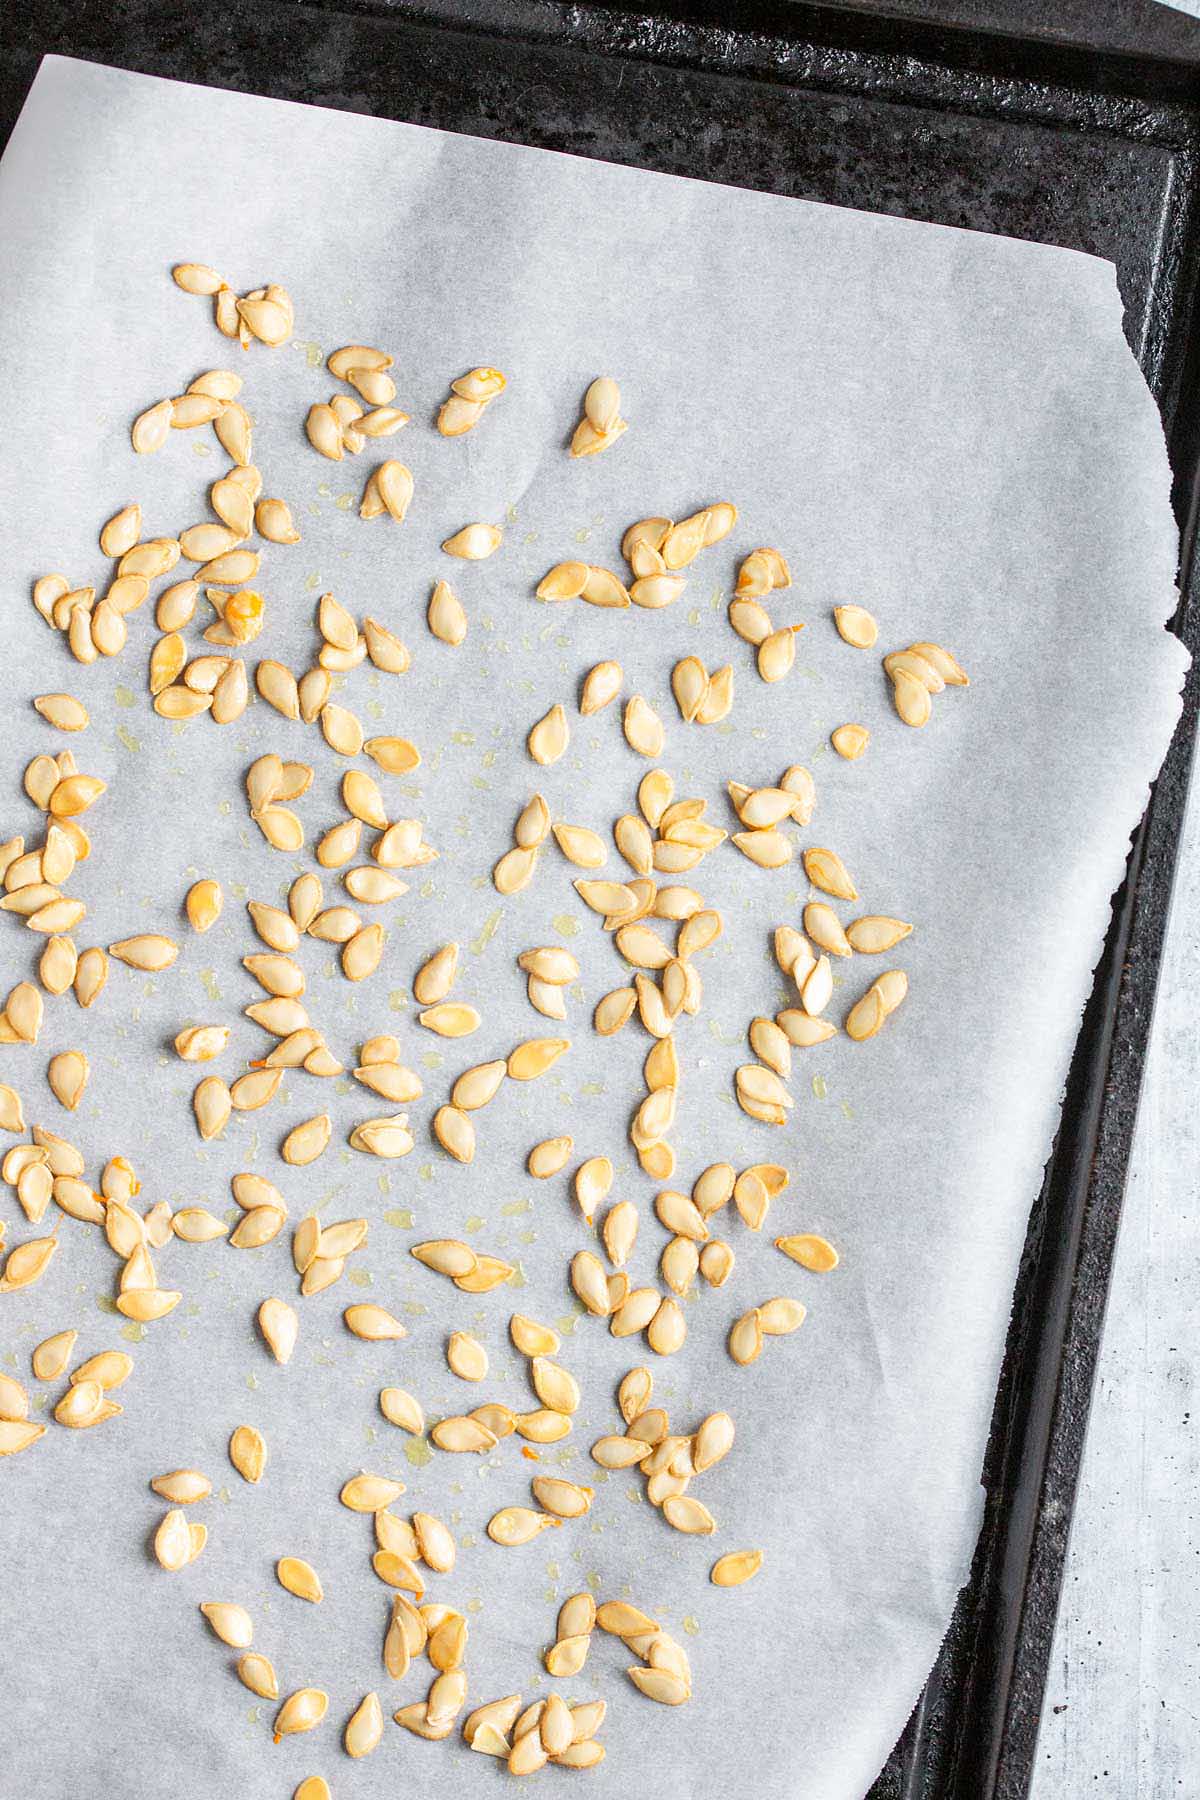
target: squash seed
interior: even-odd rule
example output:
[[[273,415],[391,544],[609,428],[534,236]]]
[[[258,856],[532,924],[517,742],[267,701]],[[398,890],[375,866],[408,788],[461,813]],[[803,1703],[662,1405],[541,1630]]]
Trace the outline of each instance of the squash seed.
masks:
[[[812,1234],[796,1234],[775,1239],[775,1247],[791,1259],[809,1271],[822,1273],[830,1271],[838,1266],[839,1259],[838,1252],[822,1237]]]
[[[190,1469],[179,1469],[151,1479],[150,1486],[154,1492],[178,1506],[195,1503],[208,1497],[212,1490],[212,1482],[199,1471]]]
[[[324,1718],[328,1705],[328,1696],[320,1689],[306,1688],[294,1692],[283,1704],[276,1716],[273,1728],[274,1741],[277,1745],[284,1736],[311,1730]]]
[[[557,703],[532,727],[527,739],[528,753],[535,762],[547,767],[557,761],[565,751],[569,742],[569,729],[564,708]]]
[[[293,1352],[298,1335],[299,1321],[294,1309],[286,1303],[272,1297],[263,1301],[258,1310],[257,1319],[263,1338],[278,1363],[285,1365]]]
[[[285,1590],[302,1599],[314,1604],[323,1601],[323,1589],[319,1577],[310,1564],[300,1558],[285,1556],[277,1561],[275,1568],[277,1580]]]
[[[56,1380],[65,1370],[78,1334],[76,1330],[64,1330],[42,1341],[32,1353],[31,1363],[34,1374],[39,1381]]]
[[[365,1303],[348,1307],[343,1314],[344,1323],[354,1335],[366,1341],[384,1341],[400,1339],[407,1335],[405,1327],[386,1308],[370,1303]]]
[[[232,1433],[228,1448],[229,1458],[235,1469],[248,1483],[255,1484],[262,1478],[267,1458],[267,1448],[265,1440],[255,1427],[240,1424]]]
[[[487,1526],[487,1534],[494,1542],[506,1546],[516,1546],[530,1542],[546,1528],[561,1526],[561,1520],[549,1514],[521,1506],[513,1506],[502,1509],[493,1515]]]
[[[475,1382],[483,1380],[488,1372],[488,1358],[485,1348],[470,1333],[455,1331],[449,1338],[446,1350],[446,1359],[451,1371],[464,1380]]]
[[[280,1148],[280,1153],[284,1161],[294,1166],[304,1166],[316,1160],[323,1154],[329,1142],[332,1127],[329,1115],[322,1113],[300,1123],[288,1132]]]
[[[911,933],[913,927],[901,920],[884,916],[866,915],[852,922],[846,929],[846,937],[852,949],[861,954],[877,954],[887,951]]]
[[[837,632],[848,645],[862,649],[869,649],[875,644],[878,634],[878,625],[872,614],[861,606],[848,604],[835,607],[832,611]]]
[[[373,1692],[366,1694],[346,1724],[343,1736],[344,1749],[353,1758],[361,1758],[375,1749],[381,1740],[383,1728],[383,1717],[378,1696]]]
[[[244,1686],[259,1697],[271,1700],[277,1699],[279,1691],[276,1674],[269,1658],[257,1651],[241,1657],[237,1665],[237,1673]]]
[[[414,1397],[401,1388],[385,1387],[379,1394],[380,1411],[390,1423],[416,1436],[423,1435],[425,1427],[423,1410]]]
[[[641,755],[651,758],[661,755],[665,739],[662,721],[641,695],[633,695],[627,703],[623,715],[623,729],[625,737],[631,748]]]
[[[545,1179],[559,1172],[569,1159],[573,1148],[573,1141],[568,1135],[542,1141],[531,1149],[526,1160],[526,1166],[529,1173],[536,1178]]]
[[[405,1492],[404,1484],[379,1475],[362,1474],[351,1478],[343,1486],[339,1496],[342,1504],[350,1510],[361,1513],[373,1514],[384,1509]]]
[[[171,1572],[179,1572],[191,1559],[191,1538],[187,1519],[181,1509],[173,1508],[165,1514],[156,1531],[153,1543],[155,1557],[163,1568]]]
[[[214,1633],[221,1641],[234,1648],[247,1649],[253,1638],[253,1624],[250,1616],[244,1607],[236,1603],[220,1602],[201,1603],[199,1609],[207,1620]]]

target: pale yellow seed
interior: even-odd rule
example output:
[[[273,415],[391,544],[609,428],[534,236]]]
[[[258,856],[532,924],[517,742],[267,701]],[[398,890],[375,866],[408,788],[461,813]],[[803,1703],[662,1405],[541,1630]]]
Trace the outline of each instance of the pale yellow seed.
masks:
[[[277,1700],[279,1691],[277,1677],[269,1658],[260,1653],[253,1652],[241,1657],[237,1665],[237,1673],[244,1686],[261,1698]]]
[[[263,1301],[258,1310],[258,1324],[263,1337],[277,1362],[285,1365],[293,1352],[298,1335],[299,1321],[294,1309],[286,1303],[272,1297]]]
[[[743,1366],[752,1363],[761,1353],[763,1334],[758,1312],[752,1309],[737,1320],[731,1329],[728,1340],[729,1353],[735,1362]]]
[[[320,1603],[323,1599],[323,1589],[319,1577],[310,1564],[300,1558],[285,1556],[276,1562],[276,1576],[281,1586],[297,1597],[314,1604]]]
[[[346,1326],[354,1335],[366,1341],[388,1341],[402,1338],[407,1335],[405,1327],[393,1314],[381,1306],[371,1303],[363,1303],[346,1308],[343,1316]]]
[[[866,727],[856,723],[848,723],[834,729],[831,734],[830,741],[835,751],[846,760],[857,760],[865,751],[869,743],[870,733]]]
[[[500,528],[486,523],[473,523],[464,527],[443,542],[441,547],[446,554],[465,560],[483,560],[492,555],[501,545],[503,534]]]
[[[533,760],[544,766],[552,765],[563,755],[569,742],[569,729],[564,708],[557,703],[532,727],[527,740],[527,750]]]
[[[179,1572],[191,1559],[191,1538],[187,1519],[180,1509],[173,1508],[165,1514],[156,1531],[154,1539],[154,1553],[161,1566],[171,1572]]]
[[[361,1513],[373,1514],[389,1506],[405,1492],[404,1484],[385,1477],[371,1474],[363,1474],[350,1478],[343,1486],[339,1496],[342,1504],[350,1510]]]
[[[927,723],[931,714],[931,701],[928,687],[906,668],[897,668],[893,678],[893,698],[897,714],[906,725],[915,728],[921,728]]]
[[[623,729],[625,737],[631,748],[641,755],[652,758],[661,755],[665,739],[662,721],[641,695],[633,695],[627,703],[623,715]]]
[[[527,1170],[534,1178],[545,1179],[559,1172],[569,1159],[573,1148],[573,1141],[568,1135],[542,1141],[531,1149],[527,1158]]]
[[[805,1318],[806,1310],[801,1303],[788,1297],[775,1297],[755,1309],[762,1334],[772,1336],[787,1335],[797,1330]]]
[[[207,1498],[212,1493],[212,1484],[208,1477],[193,1469],[179,1469],[154,1478],[150,1482],[151,1489],[177,1506],[192,1504]]]
[[[540,1078],[570,1047],[570,1040],[547,1038],[529,1040],[513,1049],[507,1060],[507,1072],[510,1079],[525,1081]]]
[[[276,1716],[273,1728],[274,1742],[279,1743],[284,1736],[313,1729],[323,1718],[328,1706],[328,1696],[321,1689],[305,1688],[293,1693],[283,1704]]]
[[[189,922],[195,931],[202,933],[210,929],[219,917],[223,906],[223,895],[219,882],[206,878],[193,884],[186,897],[185,906]]]
[[[394,1387],[386,1387],[380,1391],[379,1402],[381,1412],[390,1423],[416,1436],[423,1435],[425,1427],[424,1414],[419,1402],[405,1390]]]
[[[221,1641],[234,1648],[247,1649],[253,1640],[253,1625],[250,1615],[244,1607],[236,1603],[220,1602],[201,1603],[200,1609],[215,1634]]]
[[[70,1329],[53,1335],[40,1343],[32,1354],[31,1362],[34,1375],[41,1381],[55,1381],[65,1370],[78,1334],[76,1330]]]
[[[267,1460],[267,1448],[265,1440],[256,1428],[246,1425],[236,1427],[231,1436],[228,1448],[229,1458],[235,1469],[248,1483],[255,1484],[261,1479]]]
[[[451,1334],[447,1344],[446,1355],[448,1366],[461,1379],[473,1382],[483,1381],[488,1371],[488,1359],[486,1349],[469,1333],[459,1331]]]
[[[688,1534],[711,1535],[716,1529],[716,1522],[708,1508],[696,1498],[688,1495],[668,1495],[663,1502],[662,1512],[668,1523],[681,1532]]]
[[[347,1754],[353,1758],[361,1758],[374,1750],[381,1740],[383,1729],[383,1716],[378,1697],[373,1691],[365,1696],[347,1722],[343,1736],[343,1743]]]
[[[295,1166],[304,1166],[318,1159],[327,1147],[331,1133],[331,1120],[327,1114],[319,1114],[297,1125],[287,1134],[280,1148],[280,1153],[284,1161]]]
[[[446,581],[438,581],[433,590],[427,607],[427,621],[430,632],[435,637],[453,647],[457,647],[464,642],[468,632],[467,616],[461,602]]]
[[[852,949],[861,954],[878,954],[888,950],[911,933],[913,927],[903,921],[885,916],[872,916],[868,915],[854,921],[846,928],[846,937]]]
[[[862,649],[869,649],[875,644],[878,634],[877,622],[869,611],[859,606],[846,604],[833,608],[833,615],[837,632],[847,644]]]
[[[513,1506],[500,1510],[488,1521],[487,1532],[494,1542],[506,1546],[516,1546],[530,1542],[546,1528],[560,1526],[561,1520],[551,1515],[521,1506]]]

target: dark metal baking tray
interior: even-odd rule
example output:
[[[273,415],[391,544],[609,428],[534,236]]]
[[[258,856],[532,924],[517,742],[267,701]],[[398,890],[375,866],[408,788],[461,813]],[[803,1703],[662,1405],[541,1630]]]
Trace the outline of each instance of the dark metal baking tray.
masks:
[[[787,0],[672,1],[625,9],[542,0],[258,0],[243,9],[196,0],[113,0],[104,7],[32,0],[0,16],[0,127],[7,135],[42,54],[52,50],[155,73],[401,119],[778,192],[1068,245],[1110,258],[1118,269],[1129,339],[1159,403],[1170,443],[1184,550],[1177,629],[1195,653],[1200,633],[1192,580],[1197,452],[1195,311],[1200,140],[1200,41],[1186,22],[1138,0],[1054,0],[1024,21],[1025,0],[896,0],[896,6],[787,4]],[[1027,1792],[1193,747],[1198,680],[1192,675],[1183,720],[1135,841],[1071,1069],[1061,1131],[1031,1218],[984,1473],[988,1505],[972,1576],[919,1706],[871,1793],[872,1800],[1013,1800]]]

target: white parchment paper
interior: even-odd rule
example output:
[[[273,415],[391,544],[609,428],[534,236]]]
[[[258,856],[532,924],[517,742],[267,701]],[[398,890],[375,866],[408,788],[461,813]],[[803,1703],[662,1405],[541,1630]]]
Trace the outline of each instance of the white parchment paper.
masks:
[[[175,969],[150,979],[118,967],[91,1013],[51,1000],[40,1045],[3,1056],[31,1116],[80,1142],[94,1178],[111,1153],[134,1158],[146,1199],[229,1208],[229,1176],[246,1167],[280,1178],[293,1213],[370,1217],[370,1241],[340,1286],[301,1302],[285,1236],[258,1252],[174,1244],[157,1260],[185,1302],[137,1341],[122,1417],[86,1434],[59,1429],[0,1469],[4,1570],[0,1790],[30,1800],[87,1792],[275,1800],[320,1771],[338,1796],[486,1794],[503,1775],[459,1743],[423,1744],[395,1726],[362,1765],[340,1750],[340,1726],[368,1688],[391,1710],[425,1691],[416,1670],[395,1692],[379,1662],[389,1597],[370,1571],[371,1527],[337,1505],[339,1484],[360,1466],[396,1474],[459,1535],[459,1564],[431,1592],[470,1611],[470,1700],[548,1691],[539,1661],[561,1599],[581,1586],[636,1599],[687,1645],[695,1673],[691,1705],[657,1710],[625,1681],[622,1646],[603,1638],[567,1694],[608,1698],[605,1765],[583,1779],[597,1800],[645,1786],[666,1800],[716,1792],[765,1800],[850,1800],[867,1789],[911,1709],[968,1568],[980,1514],[978,1478],[1019,1252],[1114,887],[1176,715],[1184,652],[1167,633],[1176,551],[1160,422],[1124,341],[1112,267],[1081,255],[48,60],[0,166],[0,391],[6,396],[0,541],[5,596],[4,833],[38,828],[18,775],[34,749],[62,747],[28,706],[34,693],[69,688],[93,715],[72,750],[111,786],[88,820],[96,848],[71,885],[90,905],[79,945],[156,927],[187,939]],[[292,503],[304,542],[265,550],[266,629],[249,654],[309,665],[319,591],[402,632],[414,655],[403,679],[356,670],[340,694],[372,727],[414,737],[425,757],[414,778],[385,782],[396,815],[420,814],[441,857],[389,912],[385,968],[351,989],[320,944],[305,949],[310,1010],[348,1066],[362,1037],[393,1029],[426,1082],[412,1157],[387,1167],[349,1152],[345,1132],[377,1108],[350,1083],[290,1077],[284,1097],[202,1146],[170,1039],[188,1021],[232,1022],[229,1076],[264,1048],[248,1020],[246,897],[276,900],[303,860],[272,853],[246,816],[242,775],[268,747],[318,766],[300,810],[311,842],[340,816],[338,759],[259,702],[233,727],[158,720],[145,691],[151,608],[134,616],[123,657],[81,670],[28,604],[29,580],[49,568],[99,581],[98,524],[135,497],[153,534],[198,521],[224,458],[204,431],[135,459],[130,418],[211,365],[243,372],[266,489]],[[730,1219],[734,1278],[692,1298],[686,1348],[666,1363],[575,1314],[564,1267],[589,1236],[563,1177],[535,1184],[522,1164],[535,1139],[569,1130],[579,1156],[608,1150],[643,1222],[632,1277],[652,1280],[664,1237],[624,1138],[648,1039],[595,1039],[589,1013],[623,968],[552,850],[528,890],[502,906],[488,879],[522,801],[540,787],[557,816],[608,832],[647,767],[623,742],[617,708],[583,721],[574,704],[583,671],[610,656],[668,721],[664,766],[727,827],[726,777],[760,785],[806,761],[820,792],[811,834],[845,858],[867,909],[909,918],[910,999],[874,1042],[796,1053],[794,1122],[781,1133],[752,1123],[730,1098],[750,1018],[786,1000],[768,942],[808,897],[799,866],[761,872],[725,846],[696,876],[728,930],[703,963],[704,1011],[681,1027],[680,1186],[712,1160],[785,1160],[793,1177],[758,1238]],[[564,1325],[563,1358],[585,1387],[574,1435],[545,1462],[598,1487],[590,1518],[506,1553],[483,1536],[492,1510],[528,1499],[529,1464],[511,1439],[485,1460],[415,1455],[376,1410],[382,1384],[412,1388],[432,1418],[489,1397],[532,1404],[505,1326],[513,1306]],[[614,1381],[643,1359],[678,1430],[725,1406],[739,1425],[734,1452],[696,1486],[721,1527],[711,1542],[673,1534],[622,1475],[602,1480],[586,1449],[615,1424]],[[742,510],[734,536],[694,564],[683,600],[664,613],[539,606],[531,590],[550,563],[572,555],[615,567],[628,522],[728,498]],[[335,389],[319,355],[353,340],[389,347],[409,428],[385,446],[415,472],[409,521],[361,523],[353,506],[374,456],[332,466],[304,442],[303,413]],[[572,1051],[543,1082],[507,1091],[478,1119],[480,1154],[461,1169],[431,1145],[427,1120],[460,1069],[552,1028],[528,1007],[514,955],[541,942],[568,942],[584,972],[570,1000]],[[138,1335],[110,1310],[117,1265],[97,1233],[64,1218],[59,1257],[36,1289],[0,1298],[0,1360],[29,1383],[29,1350],[52,1330],[79,1327],[78,1357]],[[961,657],[973,685],[940,696],[922,733],[896,720],[878,658],[840,643],[829,611],[852,599],[878,614],[883,650],[932,637]],[[286,1691],[311,1682],[332,1696],[325,1726],[281,1745],[195,1609],[211,1598],[243,1600]],[[760,542],[781,547],[796,577],[772,612],[806,624],[791,679],[766,688],[724,618],[737,562]],[[214,263],[239,290],[275,279],[295,296],[297,343],[241,355],[167,273],[189,258]],[[184,1463],[213,1475],[205,1555],[175,1577],[151,1561],[152,1474]],[[474,1039],[445,1045],[416,1027],[407,993],[418,961],[450,936],[464,945],[457,993],[484,1014]],[[445,1233],[518,1262],[523,1286],[471,1300],[414,1264],[408,1245]],[[669,695],[670,666],[686,652],[736,667],[736,708],[721,728],[683,727]],[[431,423],[451,377],[482,361],[505,369],[510,388],[469,439],[441,441]],[[563,450],[589,379],[616,375],[631,428],[610,454],[570,463]],[[723,1348],[735,1314],[777,1292],[805,1300],[805,1327],[740,1371]],[[265,1355],[252,1316],[268,1292],[296,1300],[302,1341],[286,1370]],[[274,1152],[286,1128],[328,1106],[335,1144],[311,1169],[287,1172]],[[405,1314],[407,1342],[367,1347],[343,1331],[341,1309],[369,1296]],[[77,1044],[92,1058],[90,1090],[72,1118],[44,1086],[46,1056]],[[451,579],[471,619],[461,650],[433,641],[422,616],[436,576]],[[524,734],[554,700],[568,706],[572,747],[550,771],[527,760]],[[437,545],[471,518],[505,525],[504,549],[483,565],[450,564]],[[828,1234],[844,1260],[821,1280],[783,1260],[770,1238],[801,1229]],[[454,1325],[478,1331],[493,1361],[482,1391],[446,1373],[442,1343]],[[227,911],[208,937],[188,936],[179,906],[198,873],[224,882]],[[252,1490],[226,1463],[228,1433],[245,1420],[269,1439],[268,1475]],[[291,1552],[319,1567],[328,1598],[308,1608],[274,1585],[273,1560]],[[763,1547],[759,1579],[721,1593],[706,1578],[720,1550]],[[861,762],[840,763],[826,734],[847,719],[873,730]],[[30,971],[36,946],[9,921],[5,979]],[[838,1018],[880,964],[839,967]],[[33,1234],[7,1198],[10,1243]]]

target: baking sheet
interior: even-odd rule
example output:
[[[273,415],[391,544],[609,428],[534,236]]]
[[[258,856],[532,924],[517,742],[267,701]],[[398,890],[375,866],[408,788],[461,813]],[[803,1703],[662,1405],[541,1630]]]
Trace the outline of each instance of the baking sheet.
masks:
[[[687,1644],[696,1679],[690,1706],[649,1712],[605,1639],[567,1692],[609,1699],[597,1794],[627,1792],[652,1754],[665,1794],[860,1795],[883,1762],[933,1659],[978,1529],[978,1477],[1018,1254],[1113,888],[1175,715],[1184,653],[1161,628],[1173,605],[1174,532],[1158,417],[1123,340],[1112,268],[1086,257],[49,60],[0,167],[6,391],[50,390],[5,458],[4,550],[16,697],[69,687],[94,714],[76,756],[111,782],[94,820],[83,943],[179,924],[179,901],[197,871],[226,883],[226,917],[158,979],[118,970],[91,1015],[54,1002],[38,1049],[8,1054],[30,1116],[70,1133],[93,1160],[129,1153],[150,1197],[226,1206],[232,1172],[282,1173],[274,1150],[288,1125],[327,1105],[338,1135],[323,1162],[281,1180],[293,1213],[368,1214],[372,1237],[350,1280],[301,1306],[302,1344],[282,1371],[255,1340],[252,1311],[266,1292],[295,1297],[285,1238],[258,1252],[176,1245],[158,1260],[186,1300],[138,1346],[122,1419],[87,1435],[58,1430],[7,1466],[10,1621],[0,1665],[23,1704],[11,1747],[13,1791],[58,1797],[82,1774],[139,1791],[278,1795],[319,1769],[337,1792],[480,1792],[496,1771],[458,1745],[424,1745],[391,1725],[371,1760],[350,1764],[335,1734],[370,1687],[389,1710],[424,1691],[411,1676],[394,1695],[378,1660],[388,1597],[369,1569],[370,1527],[336,1505],[340,1481],[361,1466],[394,1472],[460,1535],[459,1565],[433,1592],[471,1610],[470,1701],[548,1689],[539,1661],[559,1600],[586,1583],[644,1604]],[[721,1525],[710,1543],[673,1535],[618,1475],[601,1482],[589,1520],[505,1553],[482,1534],[495,1507],[527,1500],[529,1468],[509,1441],[491,1459],[411,1461],[374,1401],[385,1382],[412,1387],[433,1417],[475,1401],[441,1362],[446,1330],[476,1328],[493,1358],[485,1392],[521,1406],[530,1390],[504,1331],[510,1307],[573,1323],[564,1264],[589,1239],[564,1180],[530,1182],[522,1158],[534,1139],[569,1129],[580,1156],[606,1149],[643,1216],[634,1279],[650,1279],[664,1238],[624,1144],[647,1039],[591,1037],[590,1008],[622,968],[552,854],[525,893],[501,905],[487,877],[525,797],[541,787],[557,815],[607,831],[647,766],[624,745],[615,709],[583,722],[572,705],[583,670],[611,655],[668,721],[664,765],[726,825],[725,778],[762,783],[804,760],[819,784],[812,840],[841,851],[869,908],[911,918],[909,1001],[876,1041],[796,1054],[794,1125],[778,1134],[745,1119],[730,1098],[749,1017],[783,1003],[768,937],[807,897],[798,867],[769,874],[724,848],[699,873],[728,930],[704,964],[705,1010],[681,1032],[680,1186],[713,1159],[787,1161],[794,1177],[760,1240],[730,1224],[739,1263],[729,1287],[692,1300],[686,1350],[655,1368],[658,1395],[684,1429],[720,1404],[739,1422],[735,1452],[696,1486]],[[154,532],[199,520],[221,453],[183,433],[156,459],[134,459],[125,432],[135,411],[231,355],[205,304],[174,289],[166,270],[181,257],[211,261],[239,288],[280,279],[297,300],[296,345],[238,356],[267,488],[293,503],[305,541],[264,556],[268,625],[251,652],[308,665],[317,592],[384,619],[414,650],[409,676],[350,675],[343,698],[369,721],[420,743],[422,770],[388,786],[442,853],[393,911],[385,970],[352,990],[309,950],[310,1009],[346,1061],[364,1036],[394,1028],[426,1080],[415,1155],[386,1169],[336,1146],[372,1105],[309,1078],[203,1147],[168,1042],[183,1022],[237,1016],[252,997],[242,898],[275,899],[293,871],[246,818],[241,775],[265,748],[315,761],[318,779],[299,807],[312,839],[338,818],[338,768],[314,733],[258,706],[234,727],[164,725],[145,699],[146,612],[115,664],[80,671],[26,604],[24,581],[51,566],[91,580],[98,522],[136,495]],[[410,427],[385,446],[413,467],[418,493],[405,526],[360,522],[353,506],[372,458],[326,465],[302,439],[303,412],[335,389],[317,354],[353,339],[389,347]],[[666,614],[539,607],[531,591],[548,564],[571,554],[615,566],[625,524],[721,498],[742,509],[735,535],[695,564],[684,599]],[[480,1119],[477,1162],[461,1170],[429,1144],[426,1121],[459,1069],[552,1028],[527,1006],[515,952],[567,941],[583,965],[569,1055],[544,1082],[505,1093]],[[5,1300],[13,1372],[47,1332],[83,1322],[80,1355],[120,1340],[110,1253],[85,1228],[63,1221],[63,1250],[40,1287]],[[878,661],[839,642],[828,609],[849,599],[879,614],[882,650],[928,636],[949,644],[973,675],[913,734],[892,715]],[[244,1600],[285,1690],[314,1681],[332,1695],[325,1726],[279,1746],[194,1608],[214,1597]],[[783,548],[797,581],[771,608],[806,625],[792,678],[767,689],[723,618],[737,560],[761,541]],[[152,1472],[190,1461],[217,1480],[204,1557],[174,1578],[148,1560]],[[616,1423],[612,1384],[646,1355],[583,1319],[563,1339],[586,1400],[562,1467],[595,1481],[586,1446]],[[457,991],[485,1014],[467,1045],[432,1044],[413,1022],[407,990],[421,957],[451,935],[466,949]],[[523,1289],[468,1301],[411,1262],[409,1242],[458,1234],[520,1264]],[[723,728],[684,728],[668,694],[671,663],[689,651],[736,666],[737,705]],[[585,384],[601,370],[619,376],[631,430],[607,456],[572,464],[562,454]],[[748,1371],[727,1361],[723,1335],[737,1311],[778,1291],[798,1295],[811,1316]],[[506,369],[510,390],[466,441],[438,440],[430,421],[452,375],[482,360]],[[368,1293],[408,1317],[406,1343],[368,1348],[341,1330],[340,1309]],[[92,1057],[92,1085],[72,1119],[42,1085],[44,1055],[77,1043]],[[832,1278],[805,1277],[770,1247],[777,1230],[828,1234],[844,1255]],[[243,1419],[265,1430],[273,1456],[262,1488],[249,1490],[223,1460],[227,1433]],[[524,757],[525,730],[556,699],[572,713],[572,749],[548,772]],[[455,584],[472,622],[462,650],[428,637],[423,605],[438,574]],[[437,544],[471,517],[505,524],[505,548],[491,563],[449,565]],[[713,1555],[751,1542],[765,1548],[764,1574],[733,1594],[708,1586]],[[273,1585],[273,1559],[290,1552],[319,1566],[328,1599],[307,1609]],[[52,736],[22,703],[3,726],[13,768]],[[845,718],[873,727],[867,756],[842,765],[825,738]],[[241,1020],[228,1072],[262,1051],[261,1033]],[[6,831],[34,824],[13,779]],[[877,969],[838,988],[837,1017]],[[32,960],[14,926],[12,979]]]

